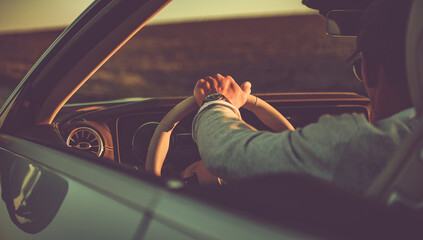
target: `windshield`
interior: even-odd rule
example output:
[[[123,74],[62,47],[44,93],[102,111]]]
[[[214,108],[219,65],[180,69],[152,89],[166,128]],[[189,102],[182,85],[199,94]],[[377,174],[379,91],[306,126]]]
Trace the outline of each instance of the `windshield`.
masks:
[[[330,92],[339,91],[355,92],[365,96],[363,85],[356,81],[350,65],[345,61],[355,49],[355,38],[335,38],[325,35],[325,19],[296,0],[283,1],[267,0],[260,1],[186,0],[173,1],[95,73],[87,83],[72,97],[68,103],[102,101],[129,98],[141,98],[191,95],[194,84],[199,79],[218,73],[233,76],[237,82],[251,81],[253,93],[286,92]],[[66,24],[59,21],[56,25],[34,26],[27,29],[3,30],[0,34],[0,104],[4,103],[8,96],[34,63],[61,32]],[[68,24],[92,1],[85,1],[79,5],[75,3],[73,17],[68,17]],[[47,8],[60,8],[52,4],[43,4]],[[57,21],[58,16],[49,16]]]
[[[192,95],[192,90],[197,80],[218,73],[233,76],[237,82],[251,81],[253,93],[288,92],[354,92],[365,95],[363,85],[356,80],[347,59],[355,49],[355,38],[335,38],[327,36],[325,32],[325,19],[317,13],[301,5],[300,1],[288,1],[284,3],[270,0],[260,1],[260,5],[246,3],[242,9],[236,4],[224,4],[228,1],[203,0],[200,4],[193,1],[173,1],[121,49],[100,69],[91,78],[71,99],[68,103],[99,101],[129,98],[142,98]]]

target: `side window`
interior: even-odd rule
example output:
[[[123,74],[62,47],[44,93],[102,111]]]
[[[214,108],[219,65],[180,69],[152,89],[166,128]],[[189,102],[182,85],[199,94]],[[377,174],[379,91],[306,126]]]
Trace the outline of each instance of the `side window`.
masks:
[[[26,74],[47,49],[61,33],[65,26],[69,25],[93,0],[64,1],[60,1],[38,0],[40,1],[18,1],[2,2],[0,13],[0,108]]]

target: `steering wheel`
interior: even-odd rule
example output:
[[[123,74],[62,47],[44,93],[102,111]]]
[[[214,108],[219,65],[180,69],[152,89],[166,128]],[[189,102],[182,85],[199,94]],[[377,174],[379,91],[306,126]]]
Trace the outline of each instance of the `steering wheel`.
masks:
[[[169,149],[170,137],[173,130],[178,123],[182,119],[190,113],[199,108],[193,96],[187,98],[178,104],[170,111],[166,115],[160,122],[155,131],[151,140],[148,150],[146,162],[146,172],[152,173],[158,176],[161,176],[161,172],[167,153]],[[243,107],[251,111],[266,125],[275,132],[280,132],[287,129],[294,130],[294,129],[287,119],[272,106],[258,97],[250,95],[248,98],[246,103]]]

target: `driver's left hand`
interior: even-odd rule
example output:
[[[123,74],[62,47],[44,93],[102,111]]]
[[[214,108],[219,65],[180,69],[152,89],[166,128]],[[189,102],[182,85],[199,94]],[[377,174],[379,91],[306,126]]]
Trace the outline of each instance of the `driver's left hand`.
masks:
[[[184,179],[191,177],[196,174],[198,181],[199,184],[203,184],[220,185],[221,181],[219,181],[219,178],[210,173],[204,164],[203,161],[197,161],[186,168],[181,174],[181,178]]]

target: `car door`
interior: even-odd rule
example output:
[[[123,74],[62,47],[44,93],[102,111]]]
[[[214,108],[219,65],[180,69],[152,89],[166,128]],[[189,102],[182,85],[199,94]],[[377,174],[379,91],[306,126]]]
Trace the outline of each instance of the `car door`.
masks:
[[[3,200],[0,204],[0,239],[140,239],[144,228],[143,224],[146,219],[156,191],[155,187],[141,182],[134,178],[108,168],[32,142],[7,135],[0,135],[0,147],[2,195]]]

